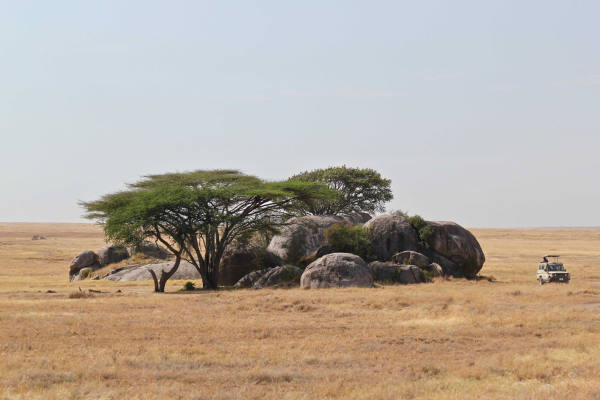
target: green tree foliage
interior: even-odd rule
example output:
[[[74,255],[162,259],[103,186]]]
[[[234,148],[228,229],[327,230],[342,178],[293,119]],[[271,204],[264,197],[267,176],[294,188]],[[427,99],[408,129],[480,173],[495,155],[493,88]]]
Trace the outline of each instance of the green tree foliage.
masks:
[[[342,166],[303,172],[292,177],[290,181],[320,182],[335,190],[337,194],[334,198],[320,199],[313,199],[300,203],[298,207],[301,213],[316,215],[345,215],[357,212],[365,212],[371,214],[385,211],[385,203],[390,201],[393,197],[390,186],[391,180],[383,178],[378,172],[372,169],[349,168]]]
[[[323,184],[297,181],[267,182],[253,176],[246,175],[236,170],[200,170],[191,172],[150,175],[136,183],[128,185],[128,190],[106,195],[96,201],[81,203],[87,212],[86,217],[103,223],[105,233],[108,239],[118,244],[134,246],[144,240],[152,240],[162,243],[176,258],[175,267],[169,271],[163,272],[159,283],[155,277],[155,291],[164,291],[165,282],[176,270],[182,258],[194,265],[202,277],[204,288],[214,289],[218,288],[219,265],[226,248],[233,240],[257,232],[272,231],[286,219],[296,202],[308,202],[324,200],[333,196],[333,192]]]
[[[410,224],[417,232],[421,245],[425,247],[429,247],[429,244],[435,232],[433,228],[429,225],[427,223],[420,215],[415,215],[407,219]]]
[[[367,230],[360,225],[335,224],[324,230],[324,235],[327,241],[332,247],[334,252],[342,252],[354,254],[360,256],[363,260],[370,261],[372,257],[371,252],[370,239]]]

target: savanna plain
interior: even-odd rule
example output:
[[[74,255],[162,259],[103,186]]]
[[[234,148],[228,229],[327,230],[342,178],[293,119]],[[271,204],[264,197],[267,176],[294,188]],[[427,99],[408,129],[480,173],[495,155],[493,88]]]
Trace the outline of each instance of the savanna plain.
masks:
[[[97,249],[104,244],[101,227],[90,224],[30,224],[0,223],[0,396],[7,399],[68,398],[129,399],[179,398],[206,399],[337,399],[600,399],[600,229],[472,229],[488,259],[480,273],[490,280],[441,280],[419,285],[385,285],[374,288],[304,290],[296,289],[233,290],[182,292],[183,281],[170,281],[165,294],[153,294],[152,282],[68,281],[68,265],[73,256],[83,249]],[[572,276],[571,284],[538,285],[534,277],[540,256],[558,252]],[[100,291],[87,297],[69,297],[75,292],[91,290]],[[46,236],[45,240],[31,240],[34,233]]]

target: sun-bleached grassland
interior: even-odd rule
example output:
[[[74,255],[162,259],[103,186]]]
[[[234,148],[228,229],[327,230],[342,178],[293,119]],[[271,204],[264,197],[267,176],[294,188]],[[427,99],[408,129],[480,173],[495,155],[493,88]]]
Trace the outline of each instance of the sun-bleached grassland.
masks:
[[[170,282],[167,294],[153,294],[151,282],[122,283],[99,281],[67,283],[67,265],[80,249],[97,249],[105,243],[98,226],[81,224],[0,224],[0,398],[138,398],[308,399],[321,398],[367,399],[533,399],[600,398],[600,229],[473,229],[488,256],[482,274],[496,277],[496,281],[439,280],[431,284],[360,289],[234,291],[177,293],[183,282]],[[570,285],[536,285],[535,270],[540,255],[551,252],[561,253],[573,279]],[[104,291],[89,298],[68,298],[78,287]],[[31,241],[32,234],[44,234],[47,240]]]

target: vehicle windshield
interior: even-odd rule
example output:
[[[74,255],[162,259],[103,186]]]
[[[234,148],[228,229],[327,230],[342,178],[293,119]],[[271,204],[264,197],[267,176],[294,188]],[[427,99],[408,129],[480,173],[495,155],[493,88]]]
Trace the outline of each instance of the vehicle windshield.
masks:
[[[565,271],[564,266],[560,264],[549,264],[548,267],[548,271]]]

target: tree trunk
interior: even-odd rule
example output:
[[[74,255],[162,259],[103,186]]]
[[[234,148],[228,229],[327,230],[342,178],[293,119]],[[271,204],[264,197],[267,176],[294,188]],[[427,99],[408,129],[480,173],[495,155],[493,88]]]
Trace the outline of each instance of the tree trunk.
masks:
[[[159,291],[164,293],[166,284],[170,276],[166,273],[163,271],[161,271],[161,277],[159,283]]]
[[[207,268],[206,279],[203,278],[203,289],[213,290],[217,290],[218,288],[218,269],[217,267],[216,269],[214,265],[208,265]]]
[[[203,279],[203,289],[208,290],[216,290],[217,288],[217,286],[211,278],[211,274],[207,274],[207,279]]]
[[[166,284],[168,280],[177,270],[180,264],[181,258],[181,254],[177,254],[175,262],[173,267],[168,271],[161,270],[160,281],[157,277],[155,272],[151,269],[149,270],[152,276],[154,282],[155,292],[164,293]]]
[[[159,292],[159,283],[157,277],[155,273],[151,268],[150,270],[149,270],[154,282],[154,290],[155,292]]]

